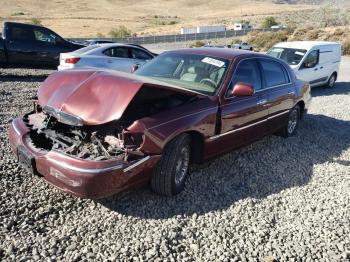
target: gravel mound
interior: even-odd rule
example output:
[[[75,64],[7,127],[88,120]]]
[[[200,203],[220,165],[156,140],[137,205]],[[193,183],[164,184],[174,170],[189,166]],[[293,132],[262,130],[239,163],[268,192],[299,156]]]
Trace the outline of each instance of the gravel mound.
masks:
[[[288,139],[272,136],[240,150],[225,155],[199,167],[194,167],[184,192],[174,198],[157,197],[147,187],[127,192],[98,202],[76,198],[61,192],[48,184],[41,178],[32,176],[19,166],[10,151],[7,136],[7,130],[11,119],[31,109],[30,97],[34,96],[41,82],[50,72],[41,70],[7,69],[0,72],[0,260],[7,261],[45,260],[58,261],[107,261],[274,261],[350,261],[350,84],[340,83],[332,90],[320,88],[313,89],[313,103],[309,113],[301,124],[296,136]]]

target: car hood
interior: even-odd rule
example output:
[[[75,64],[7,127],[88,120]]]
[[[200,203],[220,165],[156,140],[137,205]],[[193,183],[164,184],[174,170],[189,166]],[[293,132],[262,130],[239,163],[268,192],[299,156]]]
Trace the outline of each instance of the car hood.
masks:
[[[101,71],[93,69],[87,69],[83,70],[71,70],[59,71],[52,74],[44,81],[38,91],[38,104],[43,108],[50,108],[56,112],[61,112],[80,118],[83,124],[88,125],[97,125],[120,119],[126,109],[131,101],[140,89],[145,85],[153,87],[157,90],[159,88],[172,90],[181,93],[192,94],[198,96],[205,96],[199,93],[167,84],[148,78],[142,77],[127,73],[108,71]]]

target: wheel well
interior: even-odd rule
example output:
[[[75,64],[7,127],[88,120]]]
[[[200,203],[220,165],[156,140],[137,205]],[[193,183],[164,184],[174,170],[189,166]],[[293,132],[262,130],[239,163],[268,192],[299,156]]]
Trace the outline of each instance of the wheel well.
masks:
[[[300,101],[296,104],[299,105],[300,109],[300,118],[303,118],[304,114],[305,107],[305,103],[302,101]]]
[[[204,140],[202,134],[196,131],[188,131],[190,132],[185,132],[190,135],[190,139],[191,155],[191,162],[194,163],[200,163],[202,159],[203,154]]]

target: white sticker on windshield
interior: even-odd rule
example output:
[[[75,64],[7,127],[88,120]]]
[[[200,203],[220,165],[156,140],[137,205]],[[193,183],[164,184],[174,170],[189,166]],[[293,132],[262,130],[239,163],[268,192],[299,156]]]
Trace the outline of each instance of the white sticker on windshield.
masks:
[[[204,57],[206,58],[202,59],[202,62],[206,63],[219,67],[223,67],[225,64],[225,62],[215,59],[208,57]]]
[[[297,51],[295,53],[296,55],[300,55],[302,56],[306,53],[304,53]]]

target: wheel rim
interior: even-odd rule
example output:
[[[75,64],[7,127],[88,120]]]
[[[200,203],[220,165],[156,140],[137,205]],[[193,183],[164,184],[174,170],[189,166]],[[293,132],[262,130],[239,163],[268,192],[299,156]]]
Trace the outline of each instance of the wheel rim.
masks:
[[[335,79],[334,75],[332,75],[329,81],[329,86],[332,87],[333,87],[335,83]]]
[[[289,118],[288,125],[288,133],[291,134],[293,133],[297,125],[298,121],[298,112],[295,108],[291,113]]]
[[[188,168],[189,164],[189,151],[188,147],[183,147],[181,151],[180,155],[176,163],[175,176],[175,183],[179,185],[180,184],[182,183],[187,173]]]

